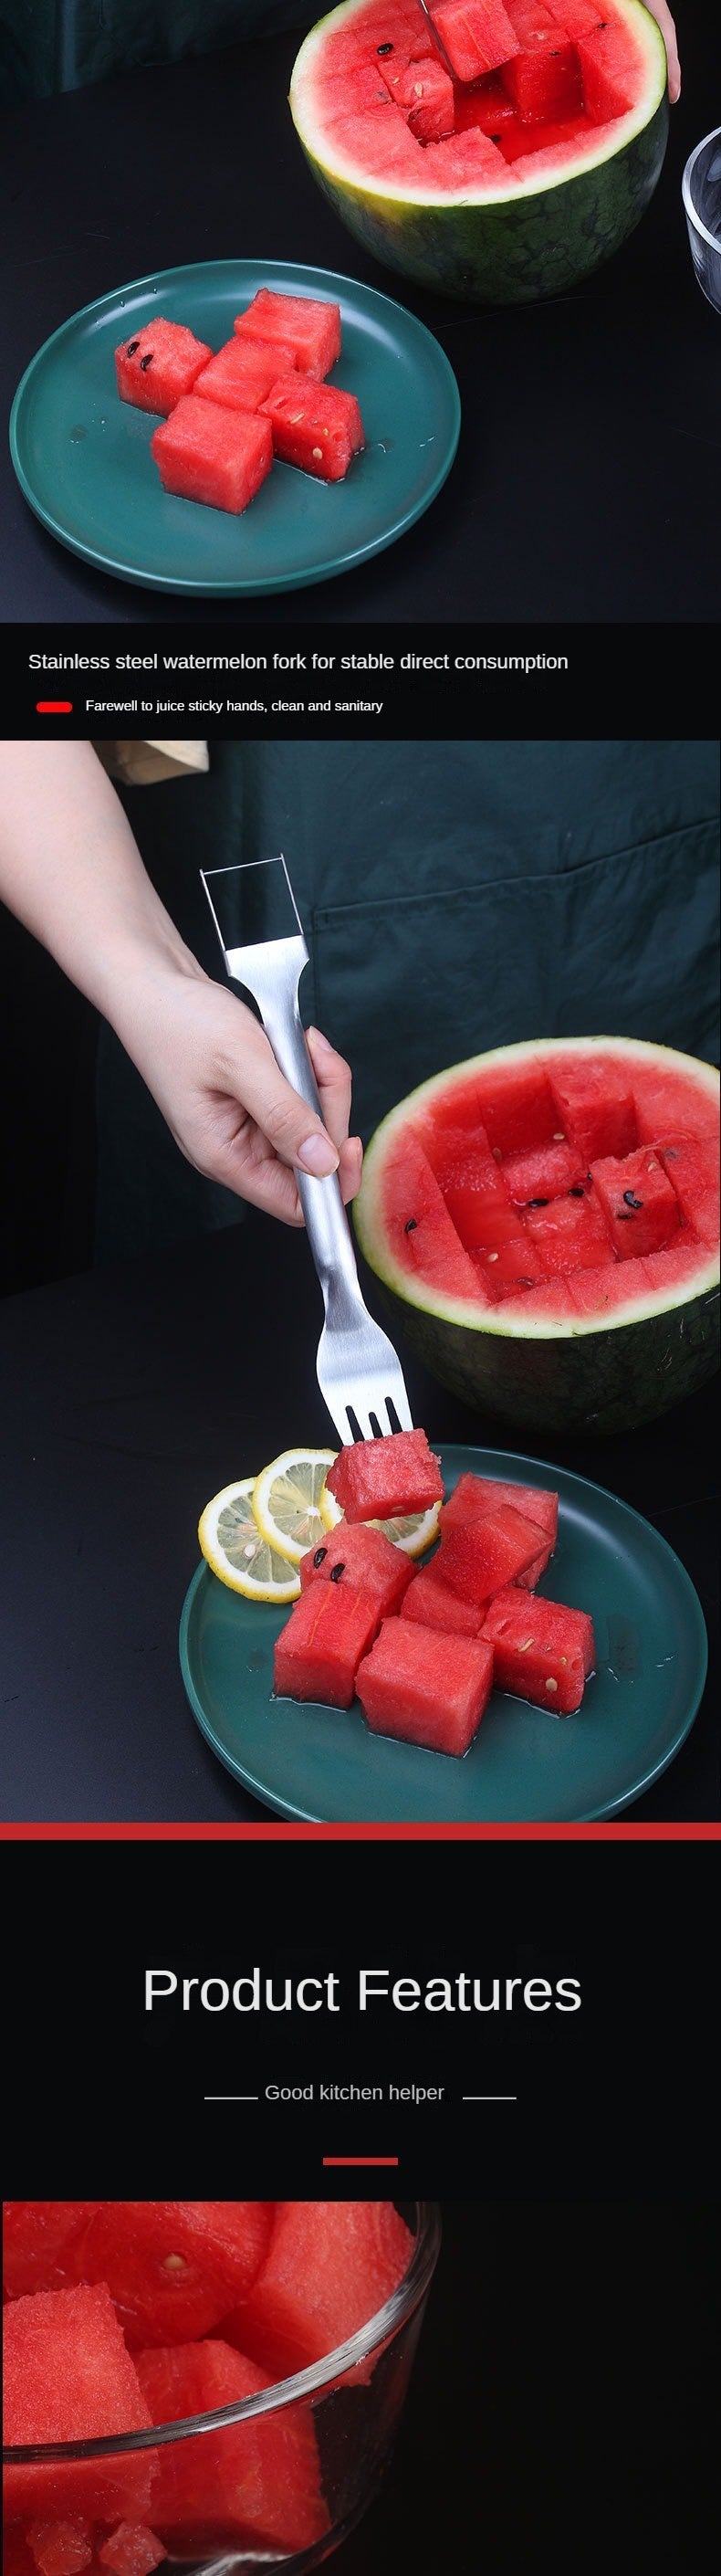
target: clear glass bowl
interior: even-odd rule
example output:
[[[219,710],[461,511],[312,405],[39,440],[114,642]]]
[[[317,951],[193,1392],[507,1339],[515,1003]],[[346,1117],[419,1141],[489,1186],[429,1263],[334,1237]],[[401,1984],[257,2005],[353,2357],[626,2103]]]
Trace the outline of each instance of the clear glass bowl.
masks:
[[[167,2551],[159,2576],[181,2566],[237,2576],[262,2567],[303,2576],[339,2545],[369,2505],[391,2456],[440,2242],[439,2214],[433,2204],[413,2203],[402,2210],[416,2239],[408,2269],[391,2298],[352,2338],[311,2368],[239,2404],[141,2433],[68,2444],[4,2449],[4,2576],[39,2576],[39,2562],[28,2546],[29,2529],[39,2550],[38,2524],[94,2525],[94,2553],[82,2576],[144,2576],[139,2529],[156,2535]],[[115,2525],[127,2526],[127,2537],[110,2558],[103,2554]],[[56,2576],[71,2576],[72,2535],[66,2560],[56,2564]]]
[[[721,127],[712,132],[697,145],[687,161],[683,175],[682,192],[692,258],[698,283],[707,299],[716,310],[721,312]]]

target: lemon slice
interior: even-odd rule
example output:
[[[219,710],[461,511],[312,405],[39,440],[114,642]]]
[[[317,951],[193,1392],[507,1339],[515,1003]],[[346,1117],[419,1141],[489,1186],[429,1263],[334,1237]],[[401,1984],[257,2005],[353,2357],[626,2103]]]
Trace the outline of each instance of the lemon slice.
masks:
[[[377,1529],[410,1556],[416,1558],[422,1555],[438,1533],[440,1504],[436,1503],[423,1513],[396,1517],[386,1520],[377,1519],[366,1524]],[[326,1531],[333,1530],[344,1517],[332,1494],[325,1485],[319,1498],[320,1517]]]
[[[255,1480],[252,1476],[227,1486],[207,1503],[199,1521],[198,1536],[203,1556],[222,1583],[250,1598],[273,1603],[286,1603],[298,1597],[301,1582],[289,1565],[288,1560],[271,1546],[255,1520],[252,1501]]]
[[[326,1526],[320,1515],[319,1502],[327,1472],[334,1462],[336,1451],[302,1448],[287,1450],[267,1466],[256,1480],[252,1498],[253,1510],[258,1528],[270,1547],[281,1557],[293,1564],[298,1564],[303,1556],[324,1534]]]

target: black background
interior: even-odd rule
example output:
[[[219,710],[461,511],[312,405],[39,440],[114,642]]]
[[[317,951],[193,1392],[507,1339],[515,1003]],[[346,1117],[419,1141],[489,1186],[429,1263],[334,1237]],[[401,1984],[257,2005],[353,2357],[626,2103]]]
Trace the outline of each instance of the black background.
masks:
[[[6,418],[18,380],[39,347],[73,312],[128,280],[182,263],[222,257],[292,258],[359,278],[415,311],[442,343],[457,376],[464,419],[454,470],[429,512],[399,543],[355,571],[302,593],[246,602],[244,623],[295,621],[301,615],[362,621],[446,617],[597,621],[714,620],[719,586],[717,392],[721,354],[718,320],[695,283],[680,196],[686,155],[714,123],[717,11],[697,1],[680,11],[684,80],[659,187],[640,227],[605,269],[551,302],[490,312],[442,300],[374,262],[339,224],[305,165],[285,104],[298,31],[165,67],[131,72],[66,95],[17,107],[3,119],[3,328],[0,337],[0,404]],[[96,572],[54,541],[25,505],[7,454],[3,474],[0,590],[6,618],[154,623],[164,598]],[[170,612],[178,623],[194,624],[203,600],[177,597]],[[205,602],[219,623],[237,622],[236,601]]]

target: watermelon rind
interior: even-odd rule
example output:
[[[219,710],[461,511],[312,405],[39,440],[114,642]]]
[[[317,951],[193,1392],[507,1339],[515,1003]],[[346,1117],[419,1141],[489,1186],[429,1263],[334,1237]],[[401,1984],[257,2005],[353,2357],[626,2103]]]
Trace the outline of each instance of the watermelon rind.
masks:
[[[620,1432],[655,1419],[705,1382],[719,1365],[719,1253],[702,1245],[692,1280],[671,1290],[632,1293],[608,1315],[557,1319],[511,1312],[505,1302],[490,1309],[447,1295],[401,1269],[386,1238],[380,1199],[388,1153],[408,1128],[457,1082],[537,1059],[547,1064],[554,1057],[615,1055],[626,1071],[636,1063],[693,1079],[704,1102],[718,1107],[718,1071],[698,1059],[650,1041],[597,1037],[520,1043],[484,1052],[432,1077],[392,1109],[377,1128],[366,1150],[361,1190],[352,1210],[360,1250],[378,1279],[398,1330],[404,1333],[430,1373],[476,1410],[484,1408],[515,1425],[553,1433]]]
[[[505,180],[444,193],[432,185],[433,154],[429,148],[427,185],[369,177],[336,138],[324,134],[320,89],[324,43],[329,32],[362,18],[366,0],[343,0],[307,34],[292,71],[289,102],[298,138],[317,183],[351,233],[384,265],[452,298],[495,304],[524,302],[558,294],[605,262],[636,227],[657,184],[665,153],[668,129],[667,60],[660,29],[640,0],[614,0],[615,10],[637,37],[640,65],[637,97],[626,114],[599,128],[599,145],[553,173],[518,182],[509,164]]]

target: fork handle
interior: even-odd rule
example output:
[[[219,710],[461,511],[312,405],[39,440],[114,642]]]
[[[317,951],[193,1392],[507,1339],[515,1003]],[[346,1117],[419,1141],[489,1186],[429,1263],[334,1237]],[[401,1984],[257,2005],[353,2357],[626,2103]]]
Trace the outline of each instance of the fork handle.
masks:
[[[357,1270],[352,1238],[336,1173],[320,1179],[306,1174],[296,1167],[295,1175],[311,1251],[323,1291],[326,1313],[341,1285],[352,1292],[358,1293]],[[291,983],[276,975],[273,988],[256,992],[264,1027],[280,1070],[288,1082],[322,1120],[323,1113],[299,1009],[297,978]]]

